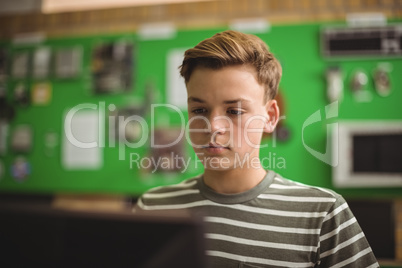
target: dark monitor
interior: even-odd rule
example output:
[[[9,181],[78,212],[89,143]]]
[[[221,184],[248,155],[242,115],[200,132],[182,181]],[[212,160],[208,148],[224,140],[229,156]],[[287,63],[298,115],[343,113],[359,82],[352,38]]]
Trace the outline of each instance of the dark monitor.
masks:
[[[400,187],[402,183],[402,120],[348,120],[339,122],[338,127],[333,128],[332,137],[332,157],[334,164],[332,171],[334,187]]]
[[[128,212],[83,212],[51,209],[2,206],[0,203],[0,267],[127,267],[139,267],[143,268],[160,267],[183,267],[202,268],[206,267],[204,253],[202,221],[184,214],[164,215],[152,213],[140,214],[135,214]]]
[[[375,173],[402,173],[402,134],[393,134],[371,135],[368,134],[364,135],[353,135],[353,172],[360,173],[368,172]]]

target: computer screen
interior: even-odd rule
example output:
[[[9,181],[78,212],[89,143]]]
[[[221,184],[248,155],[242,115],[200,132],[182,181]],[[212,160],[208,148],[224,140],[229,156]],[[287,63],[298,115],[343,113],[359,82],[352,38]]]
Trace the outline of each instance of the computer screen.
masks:
[[[139,267],[143,268],[170,267],[206,267],[202,221],[185,214],[173,214],[169,215],[156,213],[107,212],[90,212],[49,209],[21,206],[5,206],[0,204],[0,267]]]
[[[332,168],[333,182],[335,187],[399,187],[402,185],[402,153],[401,149],[402,143],[402,121],[398,120],[347,120],[338,122],[338,127],[334,127],[332,134],[332,158],[336,163]]]
[[[360,173],[370,172],[373,173],[402,173],[402,133],[400,134],[388,134],[372,135],[368,134],[362,135],[354,135],[353,138],[353,172]]]

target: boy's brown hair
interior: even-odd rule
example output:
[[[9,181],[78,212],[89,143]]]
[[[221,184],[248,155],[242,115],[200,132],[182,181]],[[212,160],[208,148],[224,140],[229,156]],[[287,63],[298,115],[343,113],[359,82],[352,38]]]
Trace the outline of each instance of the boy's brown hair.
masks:
[[[226,66],[249,64],[256,68],[258,82],[265,86],[265,94],[264,101],[275,98],[278,91],[278,87],[282,73],[282,69],[279,62],[269,50],[268,46],[259,38],[253,35],[243,33],[236,31],[228,30],[214,35],[210,38],[204,40],[193,48],[187,50],[184,55],[184,59],[179,71],[187,84],[196,67],[202,67],[214,69],[219,69]]]

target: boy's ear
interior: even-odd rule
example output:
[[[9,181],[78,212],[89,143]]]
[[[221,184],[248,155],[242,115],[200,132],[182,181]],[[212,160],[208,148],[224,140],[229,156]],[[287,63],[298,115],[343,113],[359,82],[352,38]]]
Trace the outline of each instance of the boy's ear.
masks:
[[[279,121],[280,113],[278,104],[276,100],[272,100],[268,101],[265,107],[266,108],[267,116],[267,121],[264,128],[264,132],[268,133],[272,133],[275,129],[275,128]]]

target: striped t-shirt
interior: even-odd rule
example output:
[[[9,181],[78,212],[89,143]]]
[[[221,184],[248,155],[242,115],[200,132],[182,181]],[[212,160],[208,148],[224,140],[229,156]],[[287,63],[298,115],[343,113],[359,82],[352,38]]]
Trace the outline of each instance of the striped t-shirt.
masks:
[[[344,199],[339,195],[330,190],[306,185],[285,179],[270,170],[264,179],[255,187],[245,192],[227,195],[217,193],[203,183],[202,176],[190,179],[176,185],[159,187],[153,189],[139,198],[136,209],[143,210],[168,210],[185,209],[202,216],[205,222],[206,253],[210,267],[360,267],[379,267],[375,257],[360,227]]]

